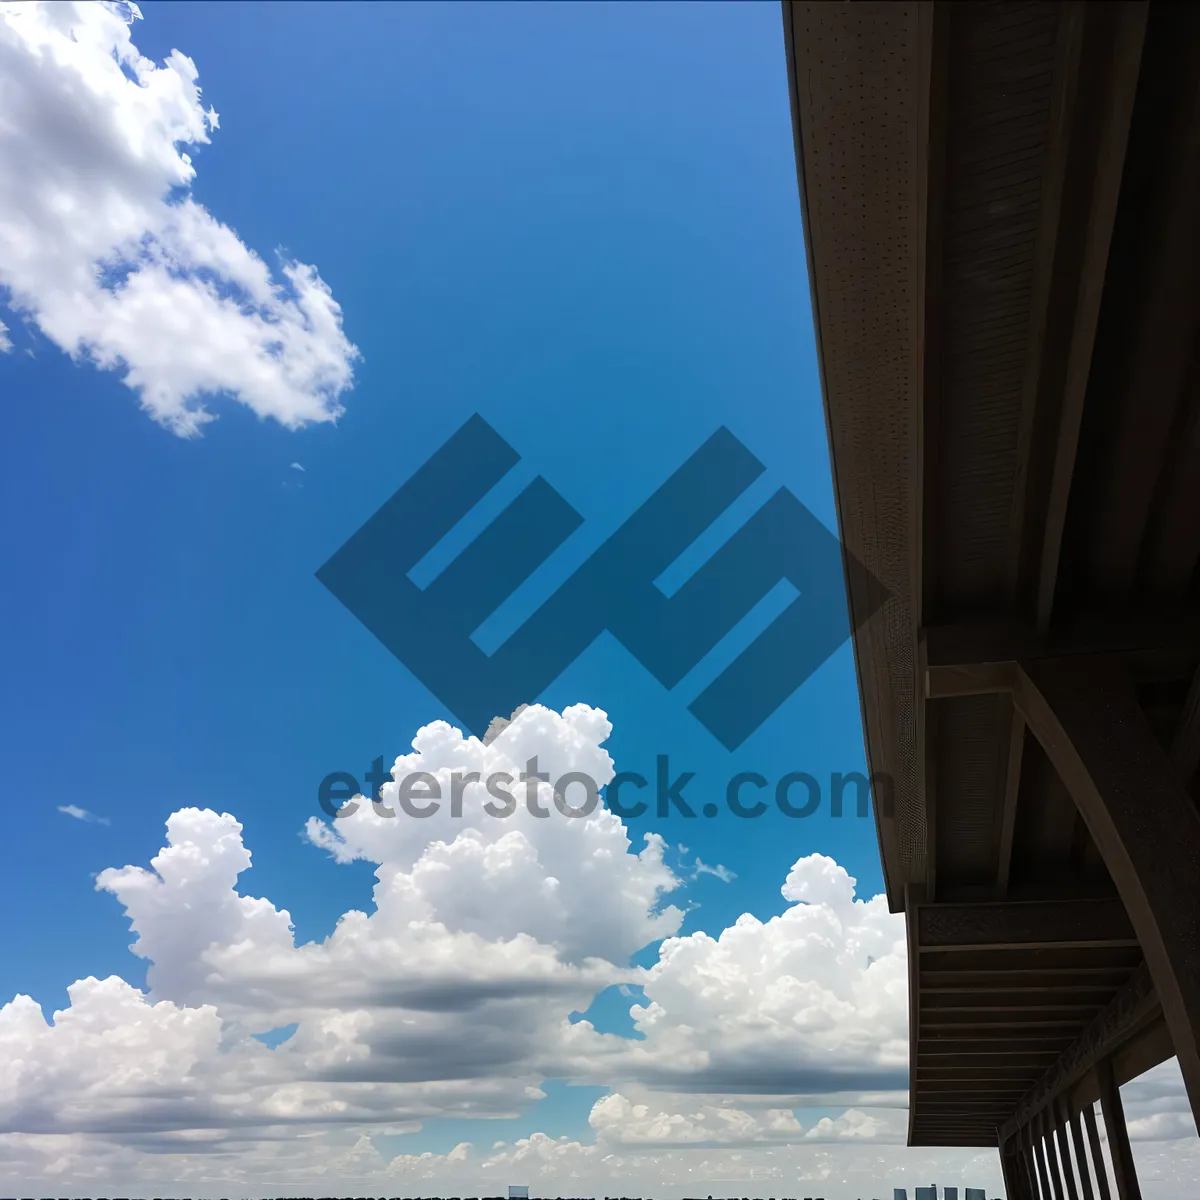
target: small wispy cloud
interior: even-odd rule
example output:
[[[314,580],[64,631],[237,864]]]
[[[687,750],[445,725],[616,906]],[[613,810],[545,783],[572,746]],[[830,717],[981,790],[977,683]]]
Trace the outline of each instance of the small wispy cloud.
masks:
[[[110,818],[98,816],[85,809],[72,804],[63,806],[58,806],[58,811],[78,820],[89,823],[97,823],[105,825],[111,825]]]
[[[694,864],[692,879],[696,878],[703,874],[714,876],[725,883],[730,883],[737,879],[737,874],[721,864],[713,865],[707,864],[697,857]]]
[[[304,473],[306,469],[303,465],[298,462],[292,462],[290,465],[291,469]]]
[[[0,320],[0,353],[6,353],[12,350],[12,342],[8,335],[8,329],[4,322]]]

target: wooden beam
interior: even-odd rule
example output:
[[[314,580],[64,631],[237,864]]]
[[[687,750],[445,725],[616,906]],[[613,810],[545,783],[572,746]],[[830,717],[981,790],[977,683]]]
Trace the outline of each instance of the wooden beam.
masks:
[[[934,1122],[945,1124],[961,1121],[977,1124],[988,1124],[993,1131],[996,1124],[995,1117],[997,1113],[1002,1113],[1010,1107],[1009,1093],[950,1091],[945,1090],[927,1093],[928,1104],[923,1105],[920,1119],[927,1124]]]
[[[1002,1041],[1006,1038],[1018,1039],[1041,1033],[1058,1036],[1068,1042],[1087,1018],[1087,1014],[1032,1019],[1017,1013],[1006,1013],[997,1018],[984,1018],[967,1014],[965,1019],[953,1019],[948,1015],[944,1017],[932,1017],[927,1014],[922,1016],[921,1032],[924,1037],[935,1037],[940,1032],[982,1041],[988,1039]]]
[[[932,1129],[983,1132],[994,1139],[997,1121],[996,1114],[1002,1110],[1003,1101],[980,1100],[967,1098],[938,1097],[939,1103],[919,1118],[918,1125],[926,1134]]]
[[[938,1066],[932,1065],[923,1057],[917,1068],[916,1079],[923,1082],[958,1081],[990,1085],[996,1082],[1015,1085],[1019,1088],[1027,1088],[1031,1077],[1036,1079],[1044,1070],[1044,1066],[1037,1063],[1009,1063],[993,1062],[987,1065],[966,1065],[955,1059],[953,1065]]]
[[[1166,620],[1159,622],[1077,623],[1046,637],[1029,628],[1010,622],[966,623],[924,627],[919,634],[919,659],[924,677],[924,691],[927,698],[943,698],[1013,691],[1016,661],[1047,659],[1103,659],[1110,669],[1127,671],[1132,677],[1152,680],[1189,678],[1192,665],[1200,656],[1200,622]]]
[[[1061,547],[1112,235],[1138,78],[1148,5],[1121,3],[1088,9],[1089,25],[1112,25],[1100,33],[1106,42],[1103,66],[1090,74],[1100,95],[1085,96],[1071,136],[1071,152],[1088,159],[1082,169],[1088,177],[1082,200],[1090,199],[1083,231],[1082,255],[1075,272],[1065,273],[1075,291],[1069,299],[1072,314],[1046,506],[1035,517],[1042,529],[1041,550],[1037,572],[1034,611],[1036,629],[1048,629],[1056,590]],[[1079,220],[1079,212],[1068,210],[1072,220]],[[1046,381],[1053,387],[1058,381],[1051,375]]]
[[[957,1060],[965,1057],[970,1059],[977,1058],[982,1061],[1013,1057],[1019,1061],[1036,1060],[1048,1065],[1055,1060],[1065,1047],[1063,1040],[1031,1037],[1018,1037],[978,1043],[971,1039],[951,1037],[928,1037],[924,1039],[920,1054],[920,1061],[932,1060],[943,1057]]]
[[[1089,977],[1061,976],[1052,982],[1022,977],[1014,979],[978,972],[963,972],[966,978],[954,979],[954,972],[936,972],[941,983],[931,982],[927,973],[922,972],[922,991],[934,1007],[975,1007],[982,997],[988,1005],[1010,1007],[1056,1005],[1104,1007],[1117,987],[1123,986],[1127,978],[1093,980]]]
[[[947,1004],[930,1002],[930,998],[923,996],[923,1011],[928,1023],[987,1022],[993,1020],[1010,1019],[1023,1025],[1029,1021],[1055,1022],[1073,1022],[1079,1020],[1091,1020],[1103,1006],[1098,1001],[1032,1004],[1026,1003],[1005,1003],[997,998],[993,1003],[987,994],[981,994],[969,1003]]]
[[[1137,945],[1134,930],[1120,901],[1099,899],[1064,902],[995,902],[927,905],[919,909],[919,951],[1032,948],[1037,949]]]
[[[1151,594],[1170,602],[1184,601],[1200,554],[1200,523],[1194,516],[1200,509],[1200,405],[1193,400],[1200,385],[1200,363],[1193,362],[1190,377],[1183,386],[1186,395],[1184,416],[1172,440],[1174,444],[1164,469],[1161,485],[1161,501],[1149,532],[1147,555],[1147,568]]]
[[[917,5],[918,106],[917,129],[918,249],[917,253],[919,400],[917,416],[920,486],[914,499],[918,511],[916,557],[913,577],[918,589],[914,606],[919,621],[925,607],[926,597],[933,593],[936,508],[926,502],[936,496],[939,449],[942,334],[942,286],[944,255],[947,100],[950,4],[945,0]]]
[[[953,1106],[966,1099],[977,1102],[979,1106],[987,1106],[998,1109],[1006,1109],[1010,1103],[1016,1103],[1025,1092],[1024,1079],[996,1080],[965,1077],[958,1079],[928,1079],[918,1073],[912,1086],[925,1097],[933,1099],[947,1099]],[[946,1111],[958,1111],[952,1107]]]
[[[1200,764],[1200,670],[1196,671],[1190,686],[1180,723],[1173,739],[1170,751],[1171,759],[1185,784],[1190,782]],[[1200,520],[1195,523],[1200,527]]]
[[[1089,576],[1106,597],[1125,598],[1133,591],[1162,467],[1179,432],[1174,420],[1195,349],[1200,268],[1200,228],[1195,217],[1200,208],[1200,30],[1191,14],[1181,22],[1174,12],[1171,62],[1155,57],[1158,89],[1170,89],[1154,114],[1152,131],[1139,126],[1138,144],[1131,147],[1130,171],[1142,190],[1130,199],[1136,204],[1144,196],[1146,203],[1124,219],[1126,236],[1137,230],[1131,270],[1121,275],[1120,343],[1101,348],[1095,369],[1104,372],[1114,400],[1111,425],[1098,452],[1096,471],[1105,483],[1090,496],[1087,527]],[[1198,525],[1193,508],[1188,515],[1193,528]]]
[[[920,925],[919,921],[924,892],[921,885],[910,885],[905,888],[904,905],[908,958],[909,1030],[910,1081],[914,1079],[921,1045],[920,1000],[919,972],[916,967],[920,960]],[[915,1094],[910,1097],[908,1135],[908,1145],[918,1144],[914,1139],[917,1127],[919,1104],[919,1098]]]
[[[943,981],[939,984],[931,983],[928,972],[922,972],[922,993],[927,997],[941,997],[946,999],[934,1001],[935,1006],[942,1003],[955,1007],[961,997],[971,1005],[980,994],[990,997],[990,1003],[1018,1006],[1024,1003],[1053,1002],[1062,1004],[1064,995],[1069,995],[1072,1007],[1094,1002],[1098,1009],[1107,1003],[1115,986],[1122,986],[1126,980],[1122,978],[1113,983],[1103,978],[1095,983],[1087,977],[1061,976],[1053,982],[1038,980],[1024,983],[992,973],[991,979],[986,977],[988,973],[963,972],[966,978],[954,979],[955,972],[936,972],[937,977]],[[979,975],[985,976],[981,981],[972,977]]]
[[[968,621],[923,626],[919,633],[925,660],[930,667],[962,666],[1030,659],[1092,657],[1124,659],[1139,655],[1168,654],[1179,656],[1200,654],[1200,623],[1193,619],[1168,619],[1150,621],[1142,620],[1107,621],[1079,620],[1057,627],[1052,634],[1042,634],[1026,624],[1013,621]]]
[[[938,775],[936,757],[938,750],[938,710],[936,706],[925,703],[919,705],[918,754],[920,775],[919,790],[924,802],[926,838],[925,861],[924,900],[932,904],[936,899],[938,860],[937,852],[938,830]]]
[[[922,1126],[919,1136],[925,1139],[925,1144],[951,1144],[985,1146],[995,1146],[994,1127],[985,1120],[977,1124],[966,1125],[960,1124],[947,1125],[939,1123]]]
[[[944,1127],[966,1124],[976,1127],[983,1124],[994,1134],[997,1123],[997,1114],[1002,1114],[1009,1102],[1006,1097],[982,1093],[975,1094],[965,1093],[959,1094],[942,1092],[929,1094],[928,1108],[924,1108],[918,1121],[926,1128],[933,1125]]]
[[[925,695],[927,699],[943,699],[1010,692],[1015,688],[1016,676],[1014,661],[939,667],[927,667],[925,673]]]
[[[1110,1060],[1113,1053],[1159,1016],[1160,1008],[1149,969],[1143,965],[1125,986],[1057,1059],[1022,1100],[1001,1130],[1002,1137],[1011,1136],[1038,1113],[1051,1106],[1076,1082],[1093,1070],[1100,1060]]]
[[[1019,1048],[1029,1044],[1030,1040],[1045,1044],[1055,1043],[1062,1049],[1066,1048],[1078,1033],[1078,1022],[1053,1023],[1020,1021],[1007,1025],[995,1022],[969,1025],[957,1023],[939,1028],[924,1025],[921,1031],[925,1047],[960,1044],[978,1043],[981,1051],[986,1047]]]
[[[920,625],[935,574],[936,506],[927,504],[937,494],[940,418],[943,247],[947,117],[946,95],[948,71],[950,7],[945,0],[917,5],[918,108],[916,173],[918,210],[917,286],[918,292],[917,448],[920,483],[913,498],[917,521],[912,578],[915,589],[913,613]],[[924,808],[926,897],[930,902],[937,897],[937,834],[936,773],[932,759],[937,747],[936,711],[916,698],[917,791]]]
[[[957,1106],[956,1111],[944,1110],[931,1116],[924,1117],[918,1124],[919,1135],[927,1138],[934,1133],[944,1136],[952,1134],[962,1137],[973,1137],[981,1140],[980,1144],[994,1145],[996,1122],[994,1112],[976,1109],[967,1112],[965,1104]]]
[[[1015,607],[1025,560],[1036,537],[1032,529],[1026,533],[1026,510],[1031,498],[1031,480],[1038,479],[1037,442],[1039,403],[1047,367],[1047,342],[1055,315],[1051,303],[1063,229],[1063,201],[1078,88],[1086,5],[1072,2],[1060,8],[1041,195],[1038,210],[1039,223],[1033,267],[1028,340],[1028,357],[1024,372],[1017,438],[1011,512],[1009,522],[1007,585],[1009,603]],[[1057,394],[1045,398],[1056,403]]]
[[[983,1147],[995,1145],[994,1137],[982,1134],[956,1137],[951,1135],[942,1135],[934,1131],[927,1133],[922,1132],[915,1135],[909,1144],[915,1147],[944,1147],[948,1146],[963,1147]]]
[[[1010,1050],[988,1054],[984,1053],[960,1053],[941,1055],[931,1054],[926,1046],[919,1057],[918,1070],[923,1072],[928,1068],[932,1068],[943,1062],[954,1069],[965,1072],[975,1070],[982,1071],[1003,1064],[1013,1071],[1020,1070],[1023,1078],[1038,1077],[1054,1059],[1055,1051],[1048,1051],[1038,1054],[1017,1053]]]
[[[1141,1200],[1141,1193],[1130,1145],[1120,1094],[1114,1078],[1110,1061],[1104,1059],[1097,1066],[1100,1091],[1100,1100],[1108,1136],[1108,1142],[1119,1200]]]
[[[854,653],[870,775],[887,774],[895,780],[895,812],[875,811],[889,909],[900,912],[905,882],[922,877],[923,831],[911,746],[918,710],[917,682],[911,659],[919,585],[914,575],[920,531],[919,351],[920,295],[915,276],[921,259],[920,169],[922,64],[931,61],[919,43],[925,27],[917,2],[872,6],[867,17],[856,6],[788,3],[783,10],[789,88],[814,330],[841,544],[867,571],[846,570],[847,597],[851,615],[877,614],[863,623],[854,618]],[[875,407],[856,405],[854,397],[878,394],[880,385],[888,389],[888,426],[877,420]],[[864,228],[872,230],[870,255],[860,254]]]
[[[1113,673],[1061,660],[1033,660],[1023,663],[1016,702],[1074,800],[1118,890],[1144,954],[1179,1061],[1194,1115],[1200,1120],[1200,888],[1200,811],[1148,724],[1129,683]]]
[[[1121,976],[1114,981],[1114,987],[1122,986],[1144,958],[1139,946],[1115,947],[1101,945],[1081,948],[1066,956],[1044,948],[1015,949],[1001,954],[985,949],[970,952],[930,950],[920,963],[923,980],[935,972],[939,977],[960,972],[1001,972],[1011,977],[1009,983],[1028,982],[1036,978],[1036,973],[1084,975],[1100,969],[1105,975],[1117,971]],[[1059,896],[1037,898],[1058,901]]]
[[[1007,968],[996,966],[990,968],[954,970],[921,968],[922,991],[927,994],[977,988],[1011,991],[1093,991],[1111,993],[1126,983],[1131,970],[1121,967],[1073,967],[1065,962],[1054,966],[1031,968]]]
[[[1020,787],[1025,735],[1025,719],[1007,697],[1001,705],[1001,729],[1002,767],[997,783],[997,827],[996,831],[997,859],[995,891],[997,899],[1003,899],[1008,892],[1016,818],[1017,803]]]

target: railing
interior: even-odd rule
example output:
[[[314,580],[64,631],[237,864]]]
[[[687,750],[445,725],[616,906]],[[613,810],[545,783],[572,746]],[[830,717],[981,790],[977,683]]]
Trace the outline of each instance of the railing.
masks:
[[[1106,1133],[1116,1200],[1141,1200],[1141,1191],[1131,1150],[1123,1107],[1110,1056],[1097,1061],[1089,1077],[1084,1080],[1084,1096],[1098,1091],[1101,1116],[1098,1122],[1094,1098],[1076,1106],[1066,1094],[1058,1096],[1020,1127],[1000,1146],[1008,1200],[1114,1200],[1108,1165],[1101,1145],[1100,1121]]]

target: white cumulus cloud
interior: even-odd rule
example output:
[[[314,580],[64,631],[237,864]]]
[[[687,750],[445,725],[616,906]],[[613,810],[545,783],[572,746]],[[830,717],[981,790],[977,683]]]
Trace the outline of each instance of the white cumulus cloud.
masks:
[[[647,1003],[630,1009],[644,1040],[625,1043],[619,1061],[605,1068],[666,1090],[804,1098],[835,1093],[853,1099],[864,1093],[902,1093],[907,1085],[907,980],[903,917],[889,913],[884,896],[855,900],[855,881],[834,860],[816,853],[797,861],[781,891],[794,905],[765,923],[746,913],[716,938],[702,932],[667,940],[642,980]]]
[[[547,1195],[816,1195],[845,1200],[934,1179],[1000,1189],[995,1151],[905,1148],[907,1041],[903,923],[880,897],[856,899],[854,880],[833,860],[815,853],[796,861],[781,889],[790,907],[767,922],[745,915],[717,936],[678,933],[683,914],[667,901],[682,882],[665,864],[661,838],[640,839],[601,807],[574,819],[554,810],[553,781],[575,771],[604,784],[615,769],[603,745],[612,730],[604,713],[579,704],[557,713],[537,705],[524,709],[487,744],[438,721],[420,730],[382,791],[381,813],[362,797],[352,815],[309,824],[308,839],[337,863],[361,859],[376,864],[375,912],[345,912],[328,938],[298,945],[287,910],[242,889],[252,859],[234,815],[189,807],[168,818],[166,843],[149,864],[102,871],[96,886],[119,901],[134,931],[133,952],[148,960],[146,992],[117,977],[74,982],[67,1007],[50,1018],[23,994],[0,1008],[0,1168],[45,1195],[275,1194],[496,1195],[513,1179]],[[1190,1198],[1185,1165],[1196,1162],[1178,1070],[1168,1065],[1124,1088],[1140,1163],[1169,1181],[1161,1200]],[[606,1087],[578,1137],[550,1137],[531,1123],[529,1135],[497,1143],[488,1119],[518,1117],[546,1095],[545,1080]],[[628,995],[639,1038],[603,1034],[577,1015],[613,986]],[[445,1154],[406,1148],[430,1120],[470,1118],[479,1131]],[[444,806],[423,819],[399,812],[401,780],[420,772],[437,783]],[[503,819],[486,814],[487,778],[511,774],[519,804]],[[519,776],[533,757],[549,781],[533,783],[533,797],[552,815],[534,816]],[[633,953],[661,940],[656,963],[631,968]],[[254,1035],[289,1029],[273,1049]]]
[[[290,428],[337,419],[357,352],[343,333],[341,309],[313,266],[282,260],[279,275],[188,193],[196,172],[186,148],[208,144],[218,116],[202,106],[194,61],[176,49],[159,65],[138,52],[129,25],[140,15],[133,4],[0,2],[0,293],[64,352],[120,374],[153,418],[180,435],[195,435],[211,417],[203,398],[231,397]]]

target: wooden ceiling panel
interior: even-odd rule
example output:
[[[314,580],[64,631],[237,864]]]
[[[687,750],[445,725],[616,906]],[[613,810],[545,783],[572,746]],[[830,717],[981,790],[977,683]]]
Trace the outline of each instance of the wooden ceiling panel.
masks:
[[[878,818],[889,906],[907,911],[910,954],[912,1144],[996,1145],[998,1126],[1082,1102],[1078,1072],[1102,1051],[1114,1075],[1147,1067],[1175,1045],[1195,1110],[1200,1113],[1200,955],[1200,906],[1173,885],[1200,863],[1200,816],[1194,794],[1200,751],[1200,7],[1166,1],[784,4],[810,280],[841,537],[891,595],[854,638],[869,764],[895,780],[895,814]],[[1149,787],[1161,821],[1139,809]],[[849,580],[852,609],[871,601]]]
[[[938,457],[940,502],[933,554],[938,569],[935,595],[926,602],[926,618],[939,611],[994,610],[1004,597],[1015,454],[1028,343],[1036,245],[1059,14],[1055,5],[983,3],[954,6],[949,13],[949,57],[942,242]]]

